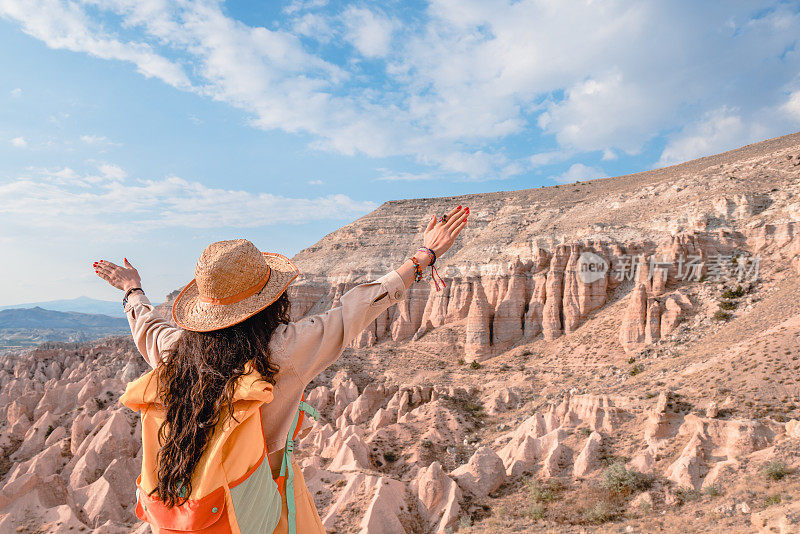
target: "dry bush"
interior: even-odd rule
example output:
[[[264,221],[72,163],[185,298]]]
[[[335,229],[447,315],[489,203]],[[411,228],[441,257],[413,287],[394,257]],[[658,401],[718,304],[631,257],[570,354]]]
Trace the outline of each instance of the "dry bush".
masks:
[[[598,524],[619,519],[623,516],[627,499],[620,494],[596,485],[587,485],[565,494],[562,499],[551,502],[545,515],[547,519],[563,524],[577,525]]]

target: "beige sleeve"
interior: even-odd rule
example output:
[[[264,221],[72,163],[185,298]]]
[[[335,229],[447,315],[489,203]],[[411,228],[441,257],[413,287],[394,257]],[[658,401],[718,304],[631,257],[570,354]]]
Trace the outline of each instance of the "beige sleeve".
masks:
[[[182,330],[174,326],[157,312],[146,296],[141,292],[134,292],[130,296],[125,307],[126,314],[131,330],[133,339],[139,351],[151,367],[155,368],[164,361],[174,347],[181,334]]]
[[[347,344],[357,337],[362,331],[384,311],[392,305],[405,298],[406,287],[401,277],[395,269],[374,281],[357,285],[342,295],[340,299],[340,305],[323,313],[311,315],[295,322],[279,326],[273,334],[277,347],[283,352],[283,356],[293,367],[305,385],[309,382],[338,358]]]

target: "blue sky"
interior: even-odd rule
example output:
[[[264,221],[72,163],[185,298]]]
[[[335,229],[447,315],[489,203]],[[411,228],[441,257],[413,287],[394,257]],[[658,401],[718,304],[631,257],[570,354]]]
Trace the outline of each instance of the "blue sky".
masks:
[[[166,0],[0,0],[0,279],[0,305],[85,295],[112,300],[119,295],[95,278],[88,266],[95,259],[128,257],[143,273],[145,288],[155,300],[190,280],[198,253],[211,241],[245,236],[263,249],[293,254],[387,200],[518,189],[634,172],[703,156],[800,129],[800,2],[581,2],[456,0],[359,2],[314,0],[271,2],[173,2]]]

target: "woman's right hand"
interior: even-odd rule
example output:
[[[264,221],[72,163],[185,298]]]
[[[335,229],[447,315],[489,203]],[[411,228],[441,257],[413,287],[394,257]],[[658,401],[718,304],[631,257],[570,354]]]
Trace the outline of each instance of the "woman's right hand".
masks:
[[[435,215],[431,218],[424,232],[423,239],[424,246],[432,249],[438,258],[444,254],[452,245],[458,235],[467,223],[467,219],[469,214],[469,207],[463,208],[459,206],[447,213],[446,222],[438,221]]]

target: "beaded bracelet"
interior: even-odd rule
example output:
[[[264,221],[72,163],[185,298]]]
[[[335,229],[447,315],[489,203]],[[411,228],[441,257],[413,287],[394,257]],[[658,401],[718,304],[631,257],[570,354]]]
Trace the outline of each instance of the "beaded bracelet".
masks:
[[[431,249],[427,247],[422,247],[417,250],[418,251],[423,251],[427,253],[430,259],[429,263],[429,267],[434,265],[436,260],[436,256],[435,252]]]
[[[418,281],[422,280],[423,274],[423,272],[419,263],[417,259],[413,256],[412,255],[411,259],[414,265],[414,282],[418,282]]]
[[[429,264],[431,268],[431,277],[434,282],[436,290],[439,291],[447,285],[444,282],[438,272],[438,270],[434,264],[436,259],[436,255],[433,250],[427,247],[422,247],[417,251],[424,251],[428,254],[430,259]],[[416,282],[422,280],[423,273],[420,265],[416,258],[412,255],[411,259],[414,265],[415,272],[414,281]]]

